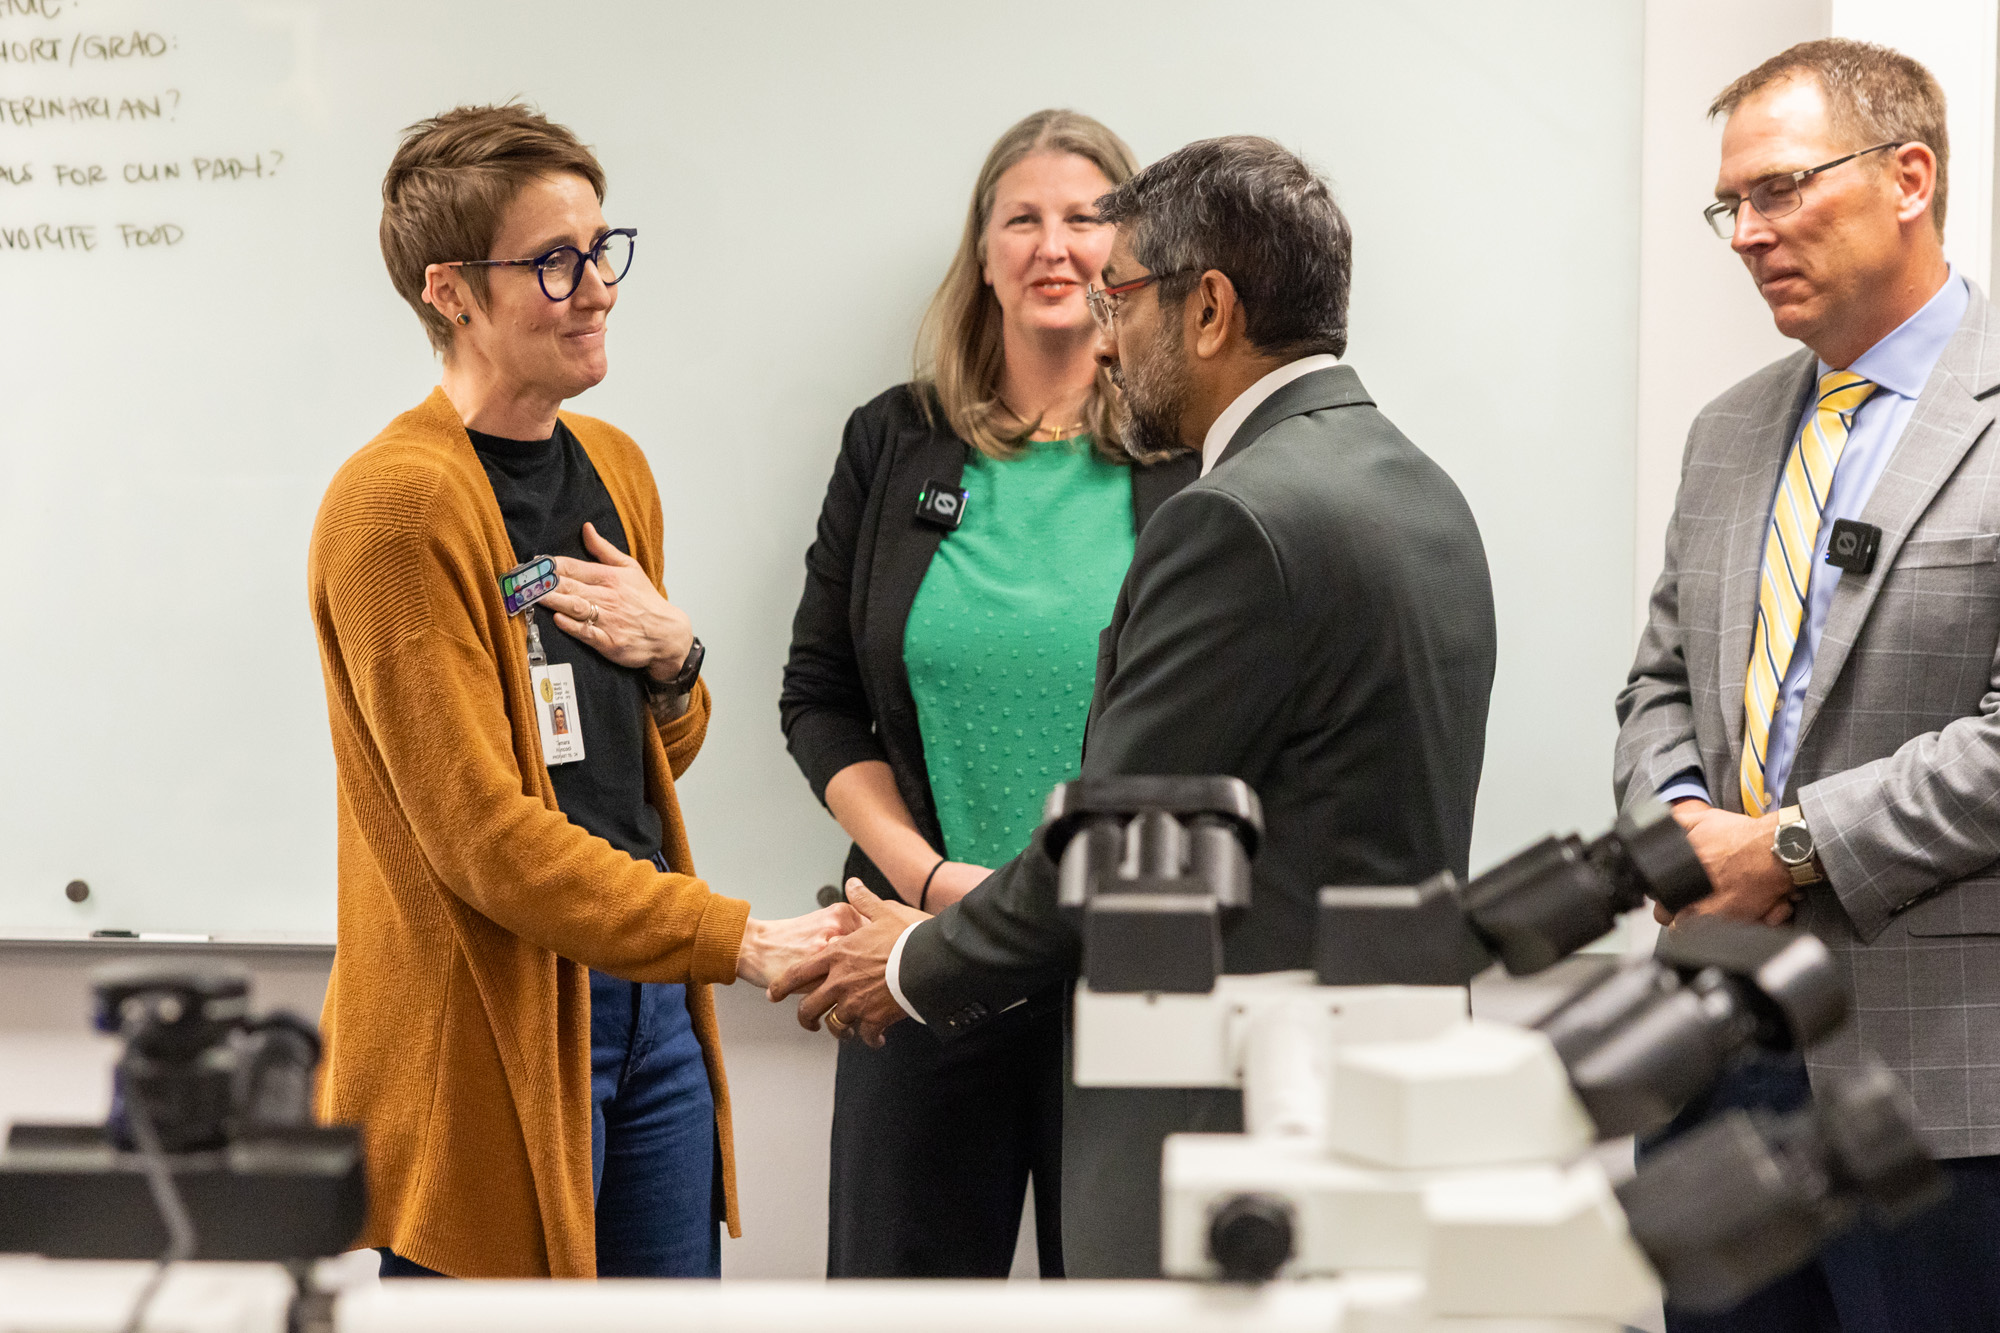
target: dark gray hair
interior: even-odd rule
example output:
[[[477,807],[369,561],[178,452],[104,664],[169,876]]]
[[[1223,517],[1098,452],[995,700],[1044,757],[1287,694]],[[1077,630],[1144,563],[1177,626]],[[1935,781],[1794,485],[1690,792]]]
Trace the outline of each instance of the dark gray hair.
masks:
[[[1248,341],[1266,355],[1345,354],[1352,261],[1352,233],[1325,180],[1300,158],[1269,139],[1249,136],[1231,136],[1194,142],[1157,161],[1096,202],[1100,217],[1124,230],[1133,256],[1151,272],[1181,274],[1161,282],[1161,301],[1184,298],[1201,272],[1215,268],[1229,277],[1244,308]]]

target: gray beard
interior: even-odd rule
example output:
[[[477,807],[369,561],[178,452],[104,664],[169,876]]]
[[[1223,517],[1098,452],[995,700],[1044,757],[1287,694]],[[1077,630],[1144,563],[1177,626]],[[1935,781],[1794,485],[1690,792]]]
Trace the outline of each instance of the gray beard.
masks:
[[[1118,428],[1125,451],[1138,463],[1155,463],[1190,450],[1180,439],[1179,423],[1183,419],[1188,393],[1186,381],[1178,375],[1179,327],[1170,324],[1171,331],[1149,357],[1127,374],[1123,364],[1111,371],[1113,381],[1121,390],[1118,408]]]

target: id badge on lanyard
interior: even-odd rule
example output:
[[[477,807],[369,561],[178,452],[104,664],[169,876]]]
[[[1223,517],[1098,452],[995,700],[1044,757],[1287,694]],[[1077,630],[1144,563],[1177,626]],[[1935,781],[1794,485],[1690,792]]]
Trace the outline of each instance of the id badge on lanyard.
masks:
[[[585,757],[581,711],[570,663],[549,664],[542,646],[535,609],[531,606],[526,611],[531,683],[543,755],[549,767],[582,761]]]

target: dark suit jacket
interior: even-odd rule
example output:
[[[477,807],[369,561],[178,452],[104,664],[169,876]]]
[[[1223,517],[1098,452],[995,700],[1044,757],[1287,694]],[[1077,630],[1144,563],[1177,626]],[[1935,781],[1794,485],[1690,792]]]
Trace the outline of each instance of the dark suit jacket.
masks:
[[[1329,884],[1413,884],[1445,868],[1465,875],[1495,654],[1494,608],[1484,551],[1472,514],[1451,479],[1379,414],[1351,368],[1340,366],[1301,377],[1259,406],[1232,439],[1214,470],[1166,502],[1144,530],[1101,649],[1082,774],[1231,774],[1260,793],[1267,833],[1253,868],[1253,904],[1225,936],[1225,969],[1251,973],[1309,966],[1318,886]],[[1238,1094],[1179,1089],[1072,1089],[1066,1102],[1063,1193],[1065,1262],[1070,1277],[1158,1276],[1160,1142],[1172,1131],[1241,1129]],[[965,898],[908,935],[900,961],[900,988],[937,1034],[949,1040],[975,1032],[1022,998],[1077,973],[1078,932],[1055,908],[1056,866],[1031,847]]]
[[[958,486],[971,450],[946,424],[940,411],[927,419],[913,384],[885,392],[850,415],[806,565],[807,577],[796,615],[780,700],[781,721],[790,752],[822,804],[829,779],[853,762],[886,760],[920,831],[941,856],[944,850],[903,654],[907,616],[933,556],[947,534],[914,518],[918,494],[929,481]],[[1135,530],[1198,472],[1198,461],[1184,459],[1131,471]],[[894,898],[894,890],[857,846],[848,853],[845,875],[861,877],[877,895]]]
[[[1349,366],[1307,374],[1262,403],[1232,439],[1213,472],[1169,500],[1143,532],[1101,648],[1083,774],[1229,774],[1246,780],[1262,799],[1267,833],[1253,869],[1254,904],[1224,940],[1227,971],[1257,972],[1309,966],[1317,887],[1327,884],[1410,884],[1448,868],[1465,875],[1495,653],[1493,601],[1483,547],[1471,512],[1451,479],[1381,416]],[[907,941],[899,970],[903,991],[929,1022],[948,1033],[966,1033],[1029,992],[1076,971],[1077,931],[1055,910],[1055,865],[1032,848]]]

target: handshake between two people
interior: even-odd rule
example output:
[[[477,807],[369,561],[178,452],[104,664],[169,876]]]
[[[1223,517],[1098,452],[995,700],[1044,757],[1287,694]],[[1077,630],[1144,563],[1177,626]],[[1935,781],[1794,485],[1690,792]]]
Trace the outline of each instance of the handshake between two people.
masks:
[[[773,1003],[803,993],[798,1012],[800,1025],[815,1032],[823,1025],[836,1038],[856,1037],[872,1047],[881,1047],[887,1029],[908,1016],[887,985],[887,963],[896,942],[908,928],[932,916],[900,902],[881,899],[855,877],[844,886],[847,900],[789,920],[748,922],[738,960],[738,978],[764,987]],[[939,907],[956,900],[991,873],[984,868],[947,861],[927,897]]]

